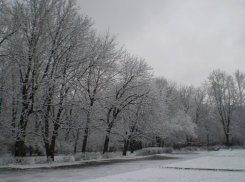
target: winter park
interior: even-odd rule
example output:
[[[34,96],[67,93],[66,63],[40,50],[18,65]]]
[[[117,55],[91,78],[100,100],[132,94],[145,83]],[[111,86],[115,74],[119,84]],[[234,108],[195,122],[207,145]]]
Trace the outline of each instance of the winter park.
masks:
[[[245,5],[243,0],[186,1],[176,0],[157,1],[143,0],[120,1],[110,0],[0,0],[0,182],[38,182],[42,181],[77,182],[122,182],[126,181],[155,182],[231,182],[245,182],[245,53],[244,49]]]

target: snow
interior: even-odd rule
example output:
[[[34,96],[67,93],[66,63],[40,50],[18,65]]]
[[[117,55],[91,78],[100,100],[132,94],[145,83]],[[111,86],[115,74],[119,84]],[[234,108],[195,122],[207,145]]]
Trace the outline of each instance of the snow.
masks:
[[[5,166],[7,165],[1,166],[0,165],[0,169],[31,169],[48,168],[63,167],[74,166],[84,164],[86,163],[82,162],[67,162],[63,163],[51,162],[51,163],[35,164],[22,165],[20,164],[12,164]]]
[[[39,164],[35,164],[34,159],[35,161],[35,157],[31,157],[27,159],[30,159],[28,160],[29,164],[16,164],[0,165],[0,169],[33,169],[48,168],[67,167],[74,166],[79,166],[83,164],[94,162],[107,162],[117,160],[130,160],[146,158],[150,157],[148,156],[135,156],[135,153],[131,154],[131,153],[126,156],[120,156],[118,155],[113,158],[103,159],[101,155],[100,158],[96,159],[84,160],[79,161],[75,161],[74,157],[70,156],[71,159],[69,160],[72,162],[59,162],[62,161],[63,156],[55,156],[55,162],[43,163]],[[37,158],[42,158],[43,161],[46,161],[46,157],[39,157]],[[1,162],[1,157],[0,160]]]
[[[85,161],[65,163],[57,163],[34,165],[20,165],[18,166],[24,170],[12,170],[5,167],[5,168],[0,169],[0,182],[9,182],[13,181],[26,182],[52,181],[67,182],[116,182],[114,181],[123,182],[137,181],[140,182],[190,182],[194,181],[209,182],[224,182],[228,181],[241,182],[245,182],[245,150],[222,150],[218,151],[209,152],[205,151],[198,151],[198,154],[194,153],[184,154],[164,154],[160,156],[167,156],[173,158],[166,160],[133,160],[125,162],[115,163],[110,163],[108,159],[99,161],[100,165],[90,165],[82,167],[60,168],[53,168],[51,167],[58,166],[80,164]],[[44,166],[52,168],[43,169],[32,169],[32,168],[43,167]],[[239,171],[228,171],[223,169],[235,170]],[[24,169],[26,168],[31,168],[31,169]],[[206,169],[212,169],[210,170],[204,170]]]
[[[172,165],[163,166],[161,167],[183,168],[202,169],[209,169],[228,170],[243,170],[245,173],[245,154],[244,150],[235,150],[233,151],[223,151],[217,154],[212,156],[208,156],[197,159],[196,159],[189,161],[182,162],[171,164]]]
[[[124,182],[134,181],[143,182],[177,182],[175,181],[188,182],[197,181],[208,182],[212,181],[219,182],[228,182],[233,181],[240,182],[244,182],[245,178],[245,150],[237,150],[231,151],[220,151],[215,155],[203,157],[196,159],[164,165],[157,168],[153,168],[142,170],[135,171],[122,174],[115,175],[94,179],[88,180],[85,182],[113,182],[117,181]],[[227,169],[244,170],[242,171],[225,171],[221,169]],[[215,169],[213,170],[204,170],[206,169]],[[171,166],[173,168],[167,168]],[[197,170],[201,168],[203,170]]]
[[[116,175],[100,178],[85,181],[88,182],[116,182],[114,181],[123,182],[130,182],[128,181],[136,182],[134,181],[143,182],[163,182],[161,181],[168,182],[195,182],[199,181],[206,182],[228,182],[232,181],[239,182],[244,182],[245,177],[245,173],[241,172],[234,172],[208,171],[186,170],[169,169],[155,168],[150,168],[152,169],[148,169],[137,171],[127,173]]]

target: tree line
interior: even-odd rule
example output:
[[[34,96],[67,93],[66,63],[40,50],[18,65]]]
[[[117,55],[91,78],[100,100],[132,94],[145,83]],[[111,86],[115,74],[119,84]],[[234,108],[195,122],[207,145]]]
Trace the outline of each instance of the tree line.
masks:
[[[16,156],[25,156],[27,151],[32,151],[45,154],[49,158],[54,159],[55,152],[74,152],[100,151],[104,153],[115,150],[122,150],[124,156],[129,148],[133,149],[136,145],[177,146],[191,145],[197,141],[201,145],[224,144],[229,145],[233,144],[244,145],[245,118],[244,113],[245,81],[245,74],[237,69],[233,76],[219,70],[213,71],[201,87],[179,85],[164,78],[153,78],[153,70],[142,58],[129,54],[125,49],[118,46],[116,37],[107,32],[99,35],[94,28],[92,21],[88,16],[79,14],[75,0],[33,0],[19,1],[0,1],[0,127],[0,133],[1,153],[11,152]]]

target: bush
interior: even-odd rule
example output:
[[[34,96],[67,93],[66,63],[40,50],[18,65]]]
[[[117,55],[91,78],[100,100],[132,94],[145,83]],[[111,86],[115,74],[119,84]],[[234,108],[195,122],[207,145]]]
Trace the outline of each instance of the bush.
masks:
[[[119,158],[123,155],[122,154],[121,152],[108,152],[104,154],[103,154],[102,158],[104,159],[115,158]]]
[[[168,148],[164,148],[166,149],[165,153],[172,153],[173,149],[169,147]]]
[[[226,146],[220,146],[217,145],[213,146],[206,146],[200,147],[200,150],[203,151],[203,150],[206,151],[217,151],[221,149],[230,149]]]
[[[76,153],[74,157],[75,161],[87,160],[91,160],[100,159],[102,155],[100,152],[87,152],[85,153]]]
[[[198,149],[198,147],[188,146],[190,147],[181,148],[181,151],[197,151]]]
[[[75,159],[75,161],[88,160],[106,159],[113,158],[120,158],[122,156],[121,152],[108,152],[104,154],[103,154],[100,152],[86,152],[85,154],[83,153],[76,153],[74,157]]]
[[[32,164],[33,162],[31,158],[27,157],[4,157],[0,159],[0,165],[4,165],[15,164],[19,164],[23,165]]]
[[[88,152],[84,154],[83,155],[83,160],[91,160],[100,159],[102,154],[99,152]]]
[[[27,157],[16,157],[15,159],[15,163],[18,164],[25,165],[33,163],[32,162],[31,158]]]
[[[145,148],[141,150],[139,150],[136,152],[136,156],[144,156],[157,154],[168,153],[172,153],[172,151],[173,149],[169,147],[165,147],[163,148]]]
[[[15,163],[15,158],[13,157],[4,157],[0,159],[0,165],[7,165]]]
[[[83,157],[84,154],[82,153],[76,153],[74,156],[75,161],[81,161]]]
[[[220,149],[229,149],[229,147],[225,146],[219,146]],[[217,146],[216,145],[216,147],[217,147]]]
[[[244,147],[235,145],[236,146],[232,146],[229,148],[234,149],[244,149]]]
[[[47,161],[47,158],[43,156],[44,157],[4,157],[0,158],[0,165],[20,164],[22,165],[35,164],[43,164],[45,163],[52,162],[52,160],[50,157]],[[68,162],[73,162],[75,161],[75,157],[71,155],[67,155],[65,156],[55,156],[55,160],[57,163]]]
[[[47,158],[45,157],[35,157],[35,164],[40,164],[47,163]]]
[[[69,162],[74,162],[75,160],[74,156],[69,155],[65,155],[65,156],[56,157],[55,161],[58,163]]]

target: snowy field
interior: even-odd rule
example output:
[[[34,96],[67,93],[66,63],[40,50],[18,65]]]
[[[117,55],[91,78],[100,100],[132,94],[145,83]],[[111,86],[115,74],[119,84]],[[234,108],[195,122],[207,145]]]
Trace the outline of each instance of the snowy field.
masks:
[[[200,182],[245,182],[245,150],[235,150],[231,151],[227,150],[222,150],[213,155],[191,160],[180,162],[175,163],[161,166],[157,168],[152,168],[116,175],[109,176],[90,180],[87,180],[87,182],[113,182],[117,181],[124,182],[134,181],[141,182]]]
[[[137,182],[190,182],[243,182],[245,181],[245,173],[243,172],[234,172],[212,171],[208,171],[188,170],[166,169],[157,168],[153,168],[149,169],[143,170],[127,173],[111,176],[100,178],[85,181],[88,182]]]
[[[0,182],[37,182],[41,181],[46,182],[56,181],[63,182],[84,182],[82,181],[91,182],[135,182],[135,181],[142,182],[227,182],[245,182],[245,150],[221,150],[219,151],[214,151],[210,152],[206,151],[199,151],[192,154],[163,154],[158,156],[172,157],[168,159],[156,159],[134,160],[118,162],[100,162],[95,165],[91,165],[80,167],[75,166],[67,168],[53,168],[39,169],[23,169],[27,167],[31,168],[35,165],[19,166],[20,170],[15,170],[2,167],[0,170]],[[76,163],[69,163],[70,166]]]

